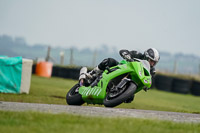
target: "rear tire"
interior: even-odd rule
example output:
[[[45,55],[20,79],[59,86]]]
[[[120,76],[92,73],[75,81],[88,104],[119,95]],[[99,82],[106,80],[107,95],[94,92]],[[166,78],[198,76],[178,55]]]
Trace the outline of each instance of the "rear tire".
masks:
[[[105,100],[104,98],[104,102],[103,102],[105,107],[114,107],[124,102],[130,97],[134,95],[134,91],[135,92],[137,87],[134,83],[130,82],[128,83],[130,83],[126,90],[120,95],[119,96],[112,99],[109,99],[109,95],[107,93]]]
[[[77,90],[80,86],[81,85],[77,84],[73,86],[69,91],[66,96],[66,101],[68,105],[82,105],[84,102],[81,95],[77,92]]]

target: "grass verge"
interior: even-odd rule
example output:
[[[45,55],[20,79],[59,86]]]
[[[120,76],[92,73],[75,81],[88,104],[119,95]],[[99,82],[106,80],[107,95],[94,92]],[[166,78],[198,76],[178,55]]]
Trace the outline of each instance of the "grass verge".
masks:
[[[58,132],[61,133],[65,132],[66,133],[75,133],[79,132],[84,133],[88,133],[92,132],[99,133],[131,133],[135,132],[144,133],[148,132],[159,133],[195,133],[200,132],[200,124],[194,123],[178,123],[166,121],[152,120],[139,119],[133,118],[106,118],[94,117],[78,116],[66,114],[53,114],[33,112],[12,112],[0,111],[0,132],[3,133],[28,133],[26,132],[33,133],[41,133],[45,132],[52,133]]]

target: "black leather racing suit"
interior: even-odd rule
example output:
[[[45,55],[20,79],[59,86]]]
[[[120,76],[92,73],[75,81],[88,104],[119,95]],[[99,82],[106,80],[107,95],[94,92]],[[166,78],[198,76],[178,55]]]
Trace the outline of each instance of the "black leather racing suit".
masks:
[[[135,58],[136,58],[140,59],[145,60],[145,58],[144,54],[141,53],[137,51],[131,50],[133,51],[123,50],[125,49],[121,50],[120,49],[119,54],[125,59],[126,59],[126,55],[130,55],[132,59]],[[112,58],[107,58],[103,60],[98,66],[99,69],[104,71],[106,68],[107,67],[111,67],[115,66],[119,64],[119,62]],[[154,76],[156,72],[155,67],[151,67],[150,70],[150,74],[151,72],[152,78]]]

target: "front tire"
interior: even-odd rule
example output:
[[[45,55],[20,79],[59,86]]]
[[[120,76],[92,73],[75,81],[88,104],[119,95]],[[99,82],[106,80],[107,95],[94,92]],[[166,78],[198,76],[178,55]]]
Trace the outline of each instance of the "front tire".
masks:
[[[114,107],[126,101],[129,97],[133,96],[135,91],[136,91],[137,87],[134,83],[130,82],[130,83],[129,85],[123,93],[117,97],[111,99],[109,98],[109,94],[107,94],[105,100],[104,98],[104,102],[103,102],[105,107]]]
[[[84,102],[81,95],[79,94],[78,90],[80,86],[81,85],[77,84],[73,86],[69,91],[66,96],[66,101],[68,105],[82,105]]]

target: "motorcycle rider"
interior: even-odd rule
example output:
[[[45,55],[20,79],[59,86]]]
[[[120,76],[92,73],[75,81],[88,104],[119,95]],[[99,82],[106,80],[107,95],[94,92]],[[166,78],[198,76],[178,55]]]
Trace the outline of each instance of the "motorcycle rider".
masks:
[[[158,62],[160,58],[159,52],[154,48],[148,48],[143,54],[140,52],[133,50],[132,51],[124,50],[124,49],[119,51],[119,54],[125,59],[133,59],[135,58],[143,60],[147,60],[149,62],[150,66],[150,72],[152,76],[152,78],[155,74],[156,73],[155,66]],[[86,77],[91,79],[97,76],[98,74],[103,72],[107,67],[111,67],[115,66],[119,64],[119,62],[112,58],[106,58],[96,67],[91,71],[88,73],[80,73],[79,82],[80,80],[80,85],[82,86],[84,82],[83,78],[85,78]],[[85,76],[81,75],[83,74],[87,75]]]

